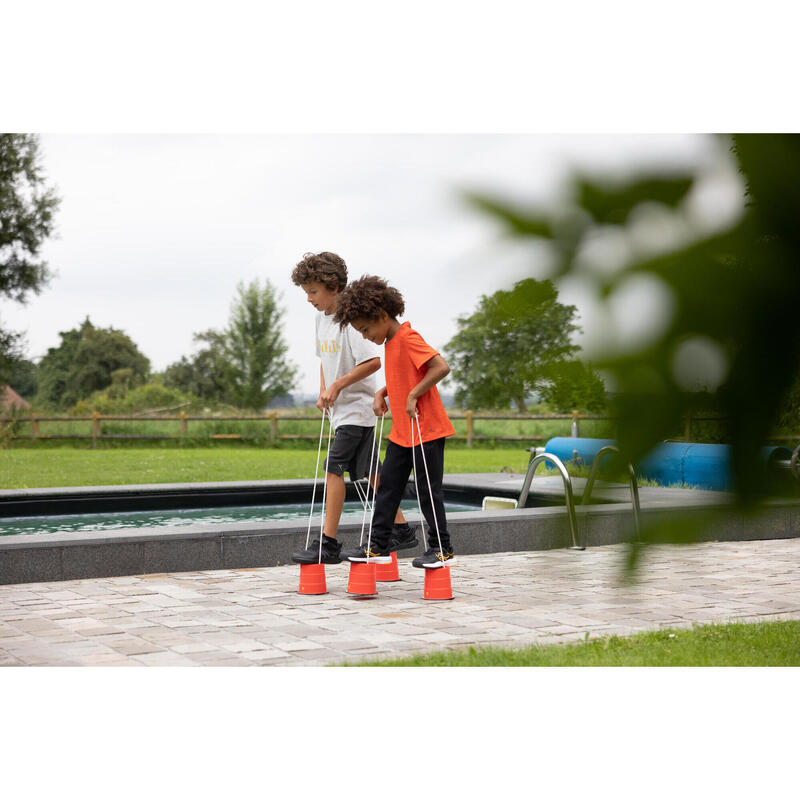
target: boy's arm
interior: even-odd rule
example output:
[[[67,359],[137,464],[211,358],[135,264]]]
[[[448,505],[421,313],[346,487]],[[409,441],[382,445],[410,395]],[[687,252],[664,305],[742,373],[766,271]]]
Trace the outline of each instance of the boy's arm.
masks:
[[[322,403],[322,396],[325,391],[325,385],[324,374],[323,369],[321,364],[320,367],[320,389],[318,399],[316,403],[316,407],[321,411],[323,411],[325,407]]]
[[[376,416],[382,416],[388,413],[388,406],[386,402],[386,399],[388,392],[386,385],[376,392],[373,403],[373,411]]]
[[[319,400],[323,405],[323,407],[330,407],[334,404],[340,393],[343,389],[367,377],[380,369],[380,357],[375,357],[357,365],[349,372],[332,382],[330,386],[322,389]]]
[[[447,363],[441,356],[437,354],[427,361],[428,371],[422,380],[410,391],[407,399],[406,412],[411,419],[417,414],[417,399],[450,373],[450,369]]]

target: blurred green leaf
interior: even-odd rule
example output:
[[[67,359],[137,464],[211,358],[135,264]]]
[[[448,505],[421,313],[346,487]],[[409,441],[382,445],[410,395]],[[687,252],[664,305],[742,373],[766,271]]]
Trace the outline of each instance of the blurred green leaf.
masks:
[[[549,239],[554,239],[554,234],[550,222],[535,212],[518,209],[506,202],[490,198],[481,194],[468,192],[464,195],[468,203],[505,223],[513,234],[521,236],[531,236]]]
[[[577,193],[579,205],[591,214],[594,220],[599,224],[624,224],[635,207],[645,202],[656,202],[674,208],[685,198],[693,184],[693,178],[684,176],[667,178],[654,176],[640,179],[622,186],[614,187],[584,179],[577,181]]]

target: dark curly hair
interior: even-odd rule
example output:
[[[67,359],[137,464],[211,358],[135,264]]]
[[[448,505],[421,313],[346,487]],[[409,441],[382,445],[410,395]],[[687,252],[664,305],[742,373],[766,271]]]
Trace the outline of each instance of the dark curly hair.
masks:
[[[404,300],[399,291],[377,276],[365,275],[350,283],[342,293],[333,320],[343,328],[356,319],[365,319],[372,320],[380,318],[382,312],[395,319],[404,314]]]
[[[299,286],[314,281],[321,283],[330,291],[342,291],[347,283],[347,267],[344,260],[335,253],[324,251],[317,254],[307,253],[294,269],[291,276],[294,284]]]

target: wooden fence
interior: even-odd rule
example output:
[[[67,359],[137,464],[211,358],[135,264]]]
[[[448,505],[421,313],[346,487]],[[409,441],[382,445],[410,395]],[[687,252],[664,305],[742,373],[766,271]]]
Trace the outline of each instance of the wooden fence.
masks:
[[[7,438],[17,440],[90,439],[94,448],[99,440],[196,440],[203,438],[218,440],[246,440],[254,438],[240,433],[212,433],[206,437],[190,437],[189,424],[195,422],[215,424],[237,422],[258,422],[269,426],[266,438],[269,443],[291,440],[318,441],[319,434],[280,433],[280,423],[313,422],[319,424],[321,418],[319,413],[300,415],[272,411],[264,415],[222,416],[198,416],[181,412],[177,415],[146,416],[93,414],[80,416],[50,416],[40,415],[0,417],[0,425],[9,425]],[[607,416],[583,415],[578,413],[541,415],[533,414],[498,415],[478,415],[471,411],[447,413],[452,421],[463,420],[466,424],[466,433],[452,437],[466,442],[467,447],[478,441],[541,441],[544,437],[536,435],[491,435],[476,433],[475,421],[553,421],[560,420],[566,422],[564,435],[578,436],[580,420],[610,420]],[[180,423],[179,432],[159,434],[147,433],[104,433],[102,424],[109,423]],[[90,433],[42,433],[41,423],[91,423]],[[30,433],[21,432],[22,426],[29,426]]]
[[[175,440],[198,441],[207,439],[244,441],[265,438],[270,445],[280,441],[299,440],[318,441],[319,432],[307,434],[279,432],[281,423],[312,422],[319,424],[321,417],[318,413],[300,415],[272,410],[265,415],[221,416],[206,416],[190,415],[182,411],[177,415],[152,416],[114,415],[103,415],[97,412],[83,416],[49,416],[39,415],[0,417],[0,432],[5,427],[5,438],[13,440],[47,440],[60,439],[91,440],[94,448],[99,440]],[[451,437],[466,442],[467,448],[480,441],[532,442],[543,441],[545,437],[538,435],[501,435],[476,432],[475,422],[514,421],[561,421],[565,422],[563,436],[580,437],[580,422],[589,420],[610,421],[615,417],[600,415],[581,414],[576,411],[569,414],[510,414],[506,415],[482,414],[467,412],[448,412],[450,419],[465,421],[465,433]],[[255,422],[269,426],[265,437],[248,436],[241,433],[211,433],[204,437],[189,437],[189,424],[196,422],[213,424],[237,422]],[[105,422],[121,423],[179,423],[179,433],[154,434],[150,433],[103,433],[103,426]],[[64,423],[91,422],[90,433],[42,433],[40,424],[53,422]],[[725,421],[723,417],[700,416],[685,418],[684,439],[692,442],[692,423]],[[783,436],[772,441],[800,440],[800,436]],[[22,426],[29,426],[30,433],[20,432]]]

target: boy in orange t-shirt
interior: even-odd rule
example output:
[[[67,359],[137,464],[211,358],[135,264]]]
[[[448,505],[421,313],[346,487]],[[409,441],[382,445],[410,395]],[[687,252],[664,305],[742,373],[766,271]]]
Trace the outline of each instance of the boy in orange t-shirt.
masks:
[[[428,524],[427,551],[412,561],[414,567],[435,568],[454,564],[455,560],[445,517],[442,481],[445,438],[456,434],[441,401],[436,385],[451,371],[446,362],[407,322],[401,324],[397,318],[404,313],[404,302],[400,292],[376,276],[364,276],[345,287],[341,295],[334,319],[342,328],[349,324],[366,339],[379,345],[384,344],[386,386],[376,393],[372,409],[377,417],[387,413],[387,397],[393,413],[392,427],[375,502],[370,546],[366,544],[342,554],[351,561],[384,563],[391,560],[389,546],[393,521],[415,461],[420,475],[415,474],[415,482],[422,512]],[[428,472],[428,480],[424,480],[425,464]]]

